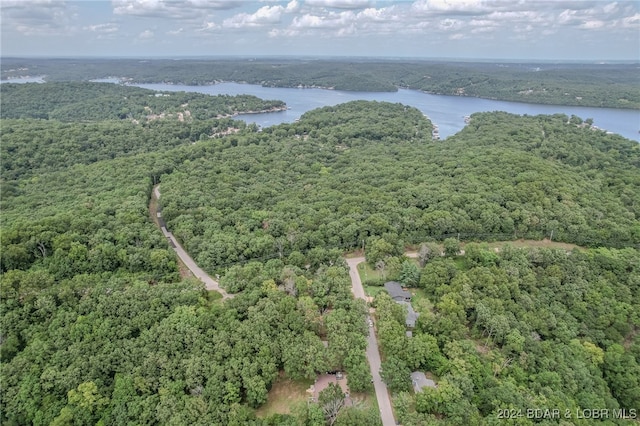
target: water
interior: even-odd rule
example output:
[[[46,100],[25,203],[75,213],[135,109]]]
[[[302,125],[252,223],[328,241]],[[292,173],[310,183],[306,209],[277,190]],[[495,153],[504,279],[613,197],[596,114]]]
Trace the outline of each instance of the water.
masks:
[[[467,97],[432,95],[418,91],[401,89],[397,92],[354,92],[322,89],[272,88],[250,84],[228,83],[220,83],[215,85],[205,86],[194,86],[163,84],[139,84],[135,86],[160,91],[175,91],[196,92],[214,95],[219,94],[235,95],[244,94],[254,95],[263,99],[276,99],[284,101],[290,109],[286,111],[260,114],[241,115],[237,117],[249,123],[254,122],[262,127],[266,127],[277,124],[293,122],[307,111],[324,106],[331,106],[354,100],[372,100],[399,103],[415,107],[426,115],[439,127],[440,137],[445,138],[456,133],[464,127],[464,117],[475,112],[500,111],[523,115],[533,115],[562,113],[569,116],[575,115],[584,119],[593,118],[595,126],[616,133],[633,140],[640,141],[640,111],[606,108],[535,104],[492,100]]]
[[[249,123],[253,122],[263,127],[293,122],[307,111],[325,106],[331,106],[354,100],[372,100],[406,104],[417,108],[430,118],[439,128],[440,138],[445,138],[456,133],[464,127],[464,117],[476,112],[495,111],[503,111],[523,115],[533,115],[562,113],[568,115],[575,115],[584,119],[593,117],[595,126],[621,135],[627,138],[640,142],[640,111],[606,108],[535,104],[492,100],[467,97],[432,95],[413,90],[401,89],[397,92],[355,92],[321,89],[271,88],[250,84],[228,83],[220,83],[215,85],[205,86],[193,86],[166,84],[137,84],[136,86],[159,91],[175,91],[196,92],[214,95],[219,94],[235,95],[244,94],[252,95],[265,99],[276,99],[284,101],[290,109],[281,112],[241,115],[237,117]],[[22,83],[33,82],[44,83],[42,76],[5,80],[1,82]],[[105,78],[92,81],[117,83],[121,80],[115,78]]]
[[[22,76],[24,77],[7,78],[9,79],[0,80],[0,83],[45,83],[44,78],[44,76]]]

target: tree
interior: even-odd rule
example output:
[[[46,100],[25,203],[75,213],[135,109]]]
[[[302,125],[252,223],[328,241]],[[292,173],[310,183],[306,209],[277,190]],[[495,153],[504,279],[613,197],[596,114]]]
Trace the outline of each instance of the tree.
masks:
[[[435,243],[427,242],[429,243],[422,243],[419,250],[418,254],[419,264],[422,269],[427,263],[433,259],[441,256],[441,250],[439,246]]]
[[[410,371],[406,363],[398,357],[391,355],[383,362],[382,362],[380,374],[382,379],[393,392],[408,391],[411,385],[410,375]]]
[[[385,260],[381,259],[375,263],[375,268],[380,274],[383,280],[384,280],[386,275],[385,272],[386,268],[386,264]]]
[[[462,394],[461,390],[456,386],[445,379],[439,382],[437,389],[426,387],[421,390],[416,397],[416,411],[424,413],[430,413],[450,415],[456,411],[458,401],[460,401]]]
[[[321,391],[319,395],[318,402],[319,406],[321,407],[327,422],[330,426],[334,424],[339,414],[345,403],[345,396],[341,388],[334,383],[330,383],[327,388]]]
[[[384,260],[386,257],[398,254],[396,249],[393,244],[380,237],[372,237],[368,240],[365,251],[365,256],[367,261],[370,265],[375,266],[379,260]]]
[[[405,286],[410,287],[416,287],[420,280],[420,272],[416,264],[411,261],[407,260],[403,262],[401,270],[399,279]]]
[[[603,368],[604,372],[604,376],[611,388],[612,393],[620,403],[621,407],[629,408],[632,407],[640,407],[640,367],[632,355],[626,352],[623,346],[618,344],[614,344],[605,351],[604,358],[604,363]]]
[[[444,240],[443,244],[444,248],[444,252],[446,256],[451,257],[458,255],[460,252],[460,243],[457,239],[453,238],[448,238]]]
[[[361,426],[365,425],[370,426],[380,426],[382,425],[379,413],[373,407],[365,408],[357,406],[350,406],[343,409],[339,415],[336,424],[338,426]]]
[[[73,418],[75,423],[87,424],[92,423],[96,423],[102,414],[102,410],[109,404],[109,399],[100,395],[97,386],[93,381],[84,382],[68,392],[68,405],[60,411],[60,416],[55,420],[61,424],[65,424],[63,419]]]
[[[347,372],[347,378],[349,389],[353,392],[363,392],[371,389],[371,373],[364,353],[360,349],[356,350],[351,350],[345,361],[345,368]]]

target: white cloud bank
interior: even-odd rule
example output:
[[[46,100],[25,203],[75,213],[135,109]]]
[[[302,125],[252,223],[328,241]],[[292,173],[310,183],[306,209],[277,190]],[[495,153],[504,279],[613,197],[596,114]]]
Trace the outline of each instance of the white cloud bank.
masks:
[[[177,52],[202,47],[204,55],[208,52],[278,54],[279,50],[288,54],[297,54],[324,43],[329,51],[341,50],[369,55],[378,53],[378,44],[385,46],[387,52],[405,52],[412,55],[432,55],[434,49],[453,56],[471,53],[480,56],[494,55],[495,50],[487,47],[490,43],[513,44],[512,52],[521,52],[534,46],[541,51],[553,52],[560,42],[588,47],[590,54],[605,57],[611,52],[605,45],[615,46],[617,56],[639,59],[640,1],[514,0],[262,0],[127,0],[66,2],[61,0],[1,0],[3,44],[18,52],[32,40],[49,37],[52,43],[56,38],[83,35],[85,44],[90,46],[91,38],[131,40],[163,39],[163,49],[173,49]],[[471,46],[476,50],[464,50],[460,46]],[[99,7],[101,12],[90,11]]]

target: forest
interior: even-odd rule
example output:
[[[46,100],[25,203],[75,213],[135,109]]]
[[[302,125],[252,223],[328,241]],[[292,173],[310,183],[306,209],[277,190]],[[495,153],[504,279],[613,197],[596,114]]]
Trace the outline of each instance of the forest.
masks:
[[[456,256],[461,246],[454,240],[445,243],[444,254],[438,245],[428,243],[420,246],[418,264],[401,257],[386,258],[386,279],[395,279],[412,288],[414,308],[420,315],[411,337],[407,337],[403,309],[384,292],[379,292],[375,300],[378,336],[385,359],[382,366],[383,377],[393,392],[397,419],[404,425],[445,424],[502,424],[510,420],[515,424],[537,424],[545,419],[526,414],[528,410],[537,409],[541,413],[559,410],[561,417],[549,417],[541,424],[558,424],[561,419],[576,425],[593,425],[593,419],[579,419],[583,409],[609,410],[604,424],[626,424],[621,415],[614,416],[615,410],[640,408],[640,345],[637,340],[640,256],[637,250],[600,248],[591,250],[538,248],[530,249],[506,245],[498,253],[486,244],[470,243],[464,245],[465,256]],[[439,385],[415,393],[408,375],[415,370],[430,372]]]
[[[435,94],[476,97],[512,101],[547,104],[640,109],[640,77],[637,71],[637,64],[589,64],[454,62],[417,60],[390,60],[354,58],[348,60],[276,58],[226,59],[150,59],[145,61],[118,59],[45,59],[3,58],[2,79],[14,78],[25,75],[44,76],[47,81],[66,81],[117,78],[124,82],[147,83],[167,83],[191,85],[207,85],[222,81],[243,82],[273,87],[319,87],[355,91],[395,91],[399,88],[408,88]]]
[[[407,338],[400,308],[382,291],[374,298],[376,329],[383,356],[382,376],[392,392],[396,417],[403,424],[497,424],[500,408],[640,409],[640,305],[640,146],[635,142],[597,130],[577,116],[518,116],[499,112],[474,114],[465,130],[443,142],[431,140],[432,124],[416,109],[398,104],[360,101],[309,111],[298,122],[261,129],[212,114],[180,121],[176,109],[188,101],[206,112],[278,107],[278,102],[175,93],[165,98],[136,88],[82,83],[39,84],[16,88],[2,84],[2,133],[0,277],[0,423],[10,425],[162,424],[243,425],[374,425],[380,422],[374,402],[345,406],[330,416],[326,410],[335,400],[332,387],[315,402],[294,404],[286,412],[257,415],[275,384],[284,379],[310,384],[319,372],[345,371],[350,390],[370,401],[370,375],[366,357],[367,305],[352,298],[344,254],[363,249],[368,263],[387,279],[397,279],[417,294],[414,306],[421,314],[411,339]],[[179,261],[148,214],[151,190],[158,182],[162,188],[161,202],[167,225],[201,267],[220,276],[221,286],[237,296],[225,301],[182,272]],[[582,247],[572,251],[505,247],[496,253],[485,242],[547,237]],[[431,373],[439,388],[413,393],[408,373],[416,368]],[[166,113],[151,120],[117,116],[122,107]],[[408,248],[420,252],[416,262],[403,256]],[[18,113],[5,109],[5,101],[24,108]],[[32,109],[17,99],[39,98]],[[88,110],[82,117],[59,112]],[[623,419],[609,419],[608,424],[626,424]]]
[[[152,121],[165,116],[183,121],[204,120],[232,116],[242,112],[256,112],[277,111],[287,108],[283,102],[276,100],[266,101],[250,95],[240,95],[236,96],[220,95],[214,97],[197,93],[177,92],[157,92],[145,89],[106,83],[76,82],[53,83],[42,86],[36,83],[0,85],[3,105],[2,118],[32,118],[51,119],[64,122],[92,122],[110,120]]]

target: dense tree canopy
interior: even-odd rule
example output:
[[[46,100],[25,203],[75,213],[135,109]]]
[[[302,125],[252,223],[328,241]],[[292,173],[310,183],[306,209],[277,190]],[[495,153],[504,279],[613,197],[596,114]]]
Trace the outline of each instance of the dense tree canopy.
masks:
[[[260,130],[225,119],[157,120],[136,124],[126,119],[98,120],[92,111],[85,122],[63,122],[52,113],[75,103],[73,96],[49,97],[47,84],[23,89],[34,97],[40,87],[49,109],[25,107],[23,119],[6,118],[3,87],[0,268],[0,369],[2,424],[319,424],[328,419],[335,424],[377,424],[376,411],[365,407],[343,407],[329,417],[318,404],[305,404],[288,414],[256,419],[254,409],[266,402],[268,391],[280,375],[309,381],[319,372],[345,369],[352,392],[370,390],[370,376],[364,353],[368,331],[365,304],[352,298],[343,250],[364,245],[370,263],[385,262],[387,271],[424,292],[414,338],[406,337],[401,309],[382,294],[376,301],[384,378],[398,394],[398,412],[404,424],[422,424],[426,419],[461,424],[489,418],[504,404],[511,406],[633,408],[638,405],[638,244],[640,240],[640,151],[636,143],[592,129],[575,116],[520,117],[502,113],[476,114],[467,128],[444,143],[431,140],[431,124],[419,111],[399,104],[356,102],[309,112],[299,122]],[[221,285],[237,296],[223,302],[192,279],[182,277],[175,254],[150,218],[148,206],[152,187],[160,182],[166,223],[202,267],[221,275]],[[458,241],[550,236],[593,247],[585,252],[504,249],[500,254],[468,243],[460,259]],[[102,86],[60,85],[77,94],[77,106],[111,111],[108,96],[98,103]],[[429,370],[439,377],[439,389],[412,397],[406,375],[413,369]],[[450,237],[446,258],[431,241],[420,252],[420,267],[399,258],[406,246]],[[115,87],[120,96],[137,96],[138,89]],[[171,96],[150,98],[170,109]],[[237,97],[221,100],[232,109]]]
[[[465,246],[465,255],[454,262],[445,258],[433,260],[423,269],[419,290],[428,296],[428,303],[414,300],[413,305],[421,314],[412,337],[406,337],[402,308],[383,292],[376,297],[378,333],[381,347],[386,359],[385,381],[398,393],[395,402],[400,421],[405,425],[438,424],[494,424],[507,408],[522,413],[519,424],[535,424],[534,419],[526,415],[528,409],[554,410],[569,411],[573,424],[590,424],[591,420],[578,420],[576,413],[585,410],[610,410],[606,418],[613,424],[626,424],[614,410],[637,410],[640,405],[640,361],[637,335],[640,307],[640,253],[635,249],[599,249],[566,251],[553,249],[517,249],[507,245],[498,253],[487,247],[471,243]],[[436,376],[437,389],[426,388],[414,395],[406,392],[410,384],[408,374],[412,370],[426,371]]]
[[[2,97],[2,118],[28,118],[53,119],[65,122],[77,122],[115,120],[127,120],[137,122],[145,122],[165,118],[172,118],[179,121],[203,120],[247,112],[280,110],[286,107],[282,101],[266,101],[250,95],[240,95],[236,96],[222,95],[213,96],[191,92],[156,92],[151,90],[108,83],[74,82],[54,83],[42,84],[33,83],[0,85],[0,93]]]
[[[169,226],[204,267],[212,271],[238,261],[308,252],[321,246],[327,249],[370,246],[369,257],[401,254],[404,244],[416,244],[429,239],[443,239],[449,236],[478,240],[551,237],[583,245],[636,246],[640,243],[640,173],[640,145],[623,138],[569,123],[566,115],[523,117],[502,113],[475,114],[466,130],[442,143],[429,139],[431,125],[418,111],[398,104],[355,102],[309,112],[297,123],[271,127],[259,133],[227,138],[206,157],[202,156],[180,164],[172,174],[163,179],[163,202]],[[381,253],[373,256],[374,247]]]

